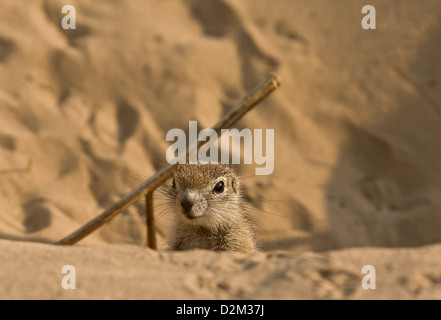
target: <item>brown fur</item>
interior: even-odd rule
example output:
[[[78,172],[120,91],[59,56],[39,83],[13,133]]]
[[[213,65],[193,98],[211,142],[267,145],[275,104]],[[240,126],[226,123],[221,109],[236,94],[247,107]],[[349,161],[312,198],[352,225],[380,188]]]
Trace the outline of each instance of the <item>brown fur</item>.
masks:
[[[240,179],[228,165],[196,163],[198,164],[186,164],[178,165],[174,173],[174,181],[169,193],[172,205],[175,209],[175,223],[172,234],[171,249],[175,250],[206,249],[218,251],[232,251],[248,253],[255,251],[256,247],[250,221],[244,212],[241,194]],[[215,186],[221,180],[224,184],[223,192],[215,192]],[[191,204],[191,209],[185,209],[180,201],[186,201]]]

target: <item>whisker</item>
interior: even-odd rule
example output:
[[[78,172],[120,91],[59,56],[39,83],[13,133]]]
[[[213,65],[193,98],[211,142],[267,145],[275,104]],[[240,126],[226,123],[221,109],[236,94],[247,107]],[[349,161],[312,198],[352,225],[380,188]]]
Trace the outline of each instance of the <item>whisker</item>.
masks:
[[[254,221],[251,221],[251,223],[252,223],[258,227],[259,227],[259,229],[263,231],[263,233],[267,236],[270,241],[274,241],[273,240],[269,234],[264,228]]]
[[[169,212],[168,211],[169,208],[164,208],[166,209],[163,209],[160,213],[156,215],[156,220],[158,221]]]
[[[272,212],[258,208],[254,208],[245,207],[249,212],[251,214],[266,214],[270,215],[275,216],[289,220],[291,220],[291,218],[283,215]]]

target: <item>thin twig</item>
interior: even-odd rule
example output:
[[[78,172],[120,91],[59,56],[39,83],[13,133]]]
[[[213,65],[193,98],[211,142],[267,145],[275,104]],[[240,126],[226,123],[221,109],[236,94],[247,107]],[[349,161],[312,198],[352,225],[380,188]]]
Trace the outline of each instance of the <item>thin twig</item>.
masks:
[[[146,211],[147,241],[147,246],[152,249],[156,250],[157,249],[156,238],[155,225],[155,221],[153,213],[153,190],[147,192],[145,196]]]
[[[151,177],[139,185],[134,189],[125,195],[118,201],[99,215],[77,230],[56,243],[63,245],[71,245],[76,243],[88,235],[113,218],[138,200],[138,198],[147,192],[151,192],[167,180],[172,175],[175,165],[169,165],[164,168],[159,170]],[[272,73],[269,78],[260,84],[246,96],[232,109],[212,128],[217,132],[218,136],[221,134],[221,129],[229,128],[246,114],[250,110],[273,91],[280,86],[281,80],[279,75]],[[190,150],[188,154],[195,152],[195,150]],[[205,143],[201,142],[196,149]]]

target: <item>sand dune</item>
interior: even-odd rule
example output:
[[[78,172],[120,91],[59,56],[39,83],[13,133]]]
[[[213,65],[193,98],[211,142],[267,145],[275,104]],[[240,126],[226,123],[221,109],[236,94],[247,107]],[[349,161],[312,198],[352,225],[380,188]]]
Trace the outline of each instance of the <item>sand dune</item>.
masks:
[[[441,45],[441,11],[438,1],[371,2],[377,13],[377,30],[361,29],[361,1],[218,0],[208,1],[71,1],[77,16],[77,30],[61,29],[63,0],[1,1],[0,19],[0,239],[0,298],[180,298],[187,294],[186,298],[440,298],[439,243],[441,239],[441,145],[441,67],[439,56]],[[283,86],[237,124],[236,128],[275,129],[275,171],[270,176],[254,176],[254,166],[240,166],[246,194],[263,252],[248,257],[235,254],[153,252],[143,247],[146,238],[142,201],[82,241],[78,247],[67,248],[48,245],[76,230],[166,164],[166,132],[173,128],[188,128],[188,120],[197,120],[200,127],[210,127],[244,95],[274,70],[283,77]],[[82,271],[81,289],[71,293],[52,283],[60,277],[60,265],[71,259]],[[163,211],[163,195],[155,195],[159,242],[163,250],[167,245],[170,211]],[[376,265],[378,290],[361,290],[361,264]],[[19,272],[21,266],[34,260],[38,280]],[[35,290],[22,289],[30,280]],[[100,273],[104,266],[110,266],[104,275]]]

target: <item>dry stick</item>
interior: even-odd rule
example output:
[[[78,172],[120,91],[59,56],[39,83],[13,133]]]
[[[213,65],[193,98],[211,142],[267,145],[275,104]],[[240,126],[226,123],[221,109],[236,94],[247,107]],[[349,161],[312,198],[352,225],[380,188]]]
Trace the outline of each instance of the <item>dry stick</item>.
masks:
[[[71,245],[76,243],[109,221],[121,212],[137,201],[138,198],[143,194],[151,192],[163,183],[172,175],[175,165],[170,165],[159,170],[151,177],[139,185],[134,189],[125,195],[118,201],[99,215],[77,230],[56,243],[63,245]],[[277,74],[272,73],[269,78],[260,84],[245,97],[216,124],[212,129],[216,131],[219,137],[222,129],[230,127],[240,119],[251,109],[273,91],[280,86],[281,78]],[[201,141],[195,149],[206,143]],[[188,154],[196,151],[194,150]]]
[[[157,248],[156,242],[155,225],[155,221],[153,213],[153,190],[150,191],[145,194],[146,214],[147,236],[147,241],[146,245],[152,249],[156,250]]]

